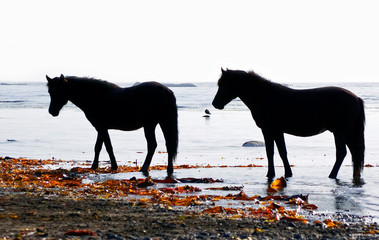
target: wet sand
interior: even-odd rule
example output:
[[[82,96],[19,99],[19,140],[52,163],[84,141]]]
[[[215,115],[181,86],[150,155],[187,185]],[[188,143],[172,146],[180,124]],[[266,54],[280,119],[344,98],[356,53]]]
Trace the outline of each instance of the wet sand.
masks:
[[[362,221],[348,224],[330,220],[330,223],[317,221],[309,222],[303,217],[295,215],[289,215],[292,211],[286,211],[283,206],[261,199],[261,203],[257,206],[263,213],[248,214],[248,209],[229,209],[214,204],[219,196],[206,196],[211,205],[202,205],[201,200],[190,200],[198,198],[186,198],[180,194],[197,189],[190,186],[175,188],[150,188],[154,183],[151,178],[139,180],[112,180],[91,184],[84,184],[82,180],[84,175],[92,174],[96,172],[87,168],[74,168],[70,170],[60,169],[52,170],[45,168],[50,164],[57,165],[61,161],[47,160],[18,159],[6,157],[0,159],[0,239],[79,239],[147,239],[377,239],[379,235],[379,227],[376,223],[366,224]],[[256,201],[257,197],[247,197],[242,191],[238,194],[232,195],[232,199],[244,199],[244,201]],[[138,171],[135,167],[120,166],[120,171]],[[98,169],[96,173],[102,171],[109,172],[109,169]]]
[[[197,214],[196,211],[192,212],[166,209],[157,206],[136,206],[128,201],[92,198],[76,200],[54,196],[39,196],[27,194],[16,194],[2,193],[0,197],[1,204],[0,211],[0,238],[5,239],[70,239],[74,238],[89,239],[378,239],[379,226],[375,225],[356,224],[352,225],[343,225],[337,228],[326,228],[321,224],[306,224],[298,222],[278,221],[267,221],[263,219],[232,219],[211,215]]]

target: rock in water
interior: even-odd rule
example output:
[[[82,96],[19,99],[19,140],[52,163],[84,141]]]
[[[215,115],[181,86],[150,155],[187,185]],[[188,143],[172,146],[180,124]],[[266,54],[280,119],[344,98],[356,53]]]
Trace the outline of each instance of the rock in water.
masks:
[[[247,142],[246,142],[241,146],[246,147],[264,147],[265,145],[265,143],[264,142],[256,141],[249,141]]]

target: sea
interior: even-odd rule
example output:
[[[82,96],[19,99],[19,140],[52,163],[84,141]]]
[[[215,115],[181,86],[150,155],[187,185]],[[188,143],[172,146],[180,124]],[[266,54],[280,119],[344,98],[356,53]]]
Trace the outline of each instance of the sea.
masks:
[[[242,147],[246,141],[263,141],[263,135],[252,118],[249,109],[238,99],[234,100],[226,106],[224,110],[217,110],[210,105],[217,90],[217,83],[200,83],[177,85],[168,85],[176,96],[178,108],[179,134],[179,152],[175,165],[226,166],[230,167],[183,169],[175,170],[175,177],[204,177],[218,179],[223,179],[224,183],[215,183],[214,188],[218,184],[230,186],[244,186],[245,193],[250,196],[257,195],[265,196],[268,184],[266,176],[267,170],[267,160],[264,147]],[[347,155],[336,179],[329,179],[328,176],[335,161],[335,149],[333,136],[329,131],[316,136],[305,138],[285,135],[288,155],[294,177],[287,179],[287,186],[281,194],[289,195],[302,194],[309,194],[309,202],[318,206],[315,214],[324,215],[341,215],[347,221],[354,219],[369,221],[378,221],[379,217],[379,136],[379,83],[292,83],[287,85],[292,88],[301,89],[325,86],[336,86],[346,88],[365,100],[366,122],[365,136],[366,140],[365,166],[362,183],[353,182],[353,174],[350,154]],[[62,110],[57,118],[48,114],[49,98],[45,82],[15,83],[0,82],[0,156],[21,157],[33,159],[53,159],[72,160],[69,165],[57,166],[64,168],[71,168],[83,163],[91,163],[97,134],[80,109],[69,102]],[[110,134],[116,158],[119,165],[142,165],[147,151],[146,142],[142,129],[129,132],[111,130]],[[167,157],[163,135],[158,126],[157,131],[158,146],[151,165],[167,165]],[[87,181],[100,181],[106,179],[129,179],[134,176],[138,178],[144,176],[139,173],[121,173],[117,174],[100,174]],[[284,175],[284,167],[276,150],[275,157],[276,178]],[[110,166],[108,154],[103,150],[100,156],[100,167]],[[152,178],[165,178],[166,171],[150,171]],[[199,184],[203,189],[202,195],[215,193]],[[250,164],[261,165],[264,167],[236,167]],[[123,87],[131,86],[135,83],[117,83]],[[205,113],[206,109],[210,111],[210,116]]]

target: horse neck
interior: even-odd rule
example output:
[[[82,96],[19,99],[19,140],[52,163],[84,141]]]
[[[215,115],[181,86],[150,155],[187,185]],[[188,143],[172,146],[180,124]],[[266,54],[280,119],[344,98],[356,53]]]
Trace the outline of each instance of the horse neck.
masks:
[[[262,93],[261,91],[265,89],[261,87],[260,84],[254,84],[254,82],[252,81],[248,81],[248,79],[245,79],[241,85],[240,89],[238,93],[238,96],[241,100],[243,102],[249,107],[250,107],[250,105],[255,103]]]
[[[97,86],[93,86],[93,84],[94,83],[77,80],[69,82],[69,85],[67,89],[68,95],[68,100],[72,102],[75,105],[84,111],[85,110],[89,108],[92,104],[93,103],[101,97],[101,95],[105,93],[106,89],[107,88],[101,89]]]
[[[257,104],[260,104],[260,100],[265,96],[269,96],[273,94],[275,94],[279,91],[281,91],[280,89],[270,82],[266,80],[253,81],[249,80],[251,81],[245,81],[245,82],[241,88],[238,96],[241,100],[243,102],[250,108],[254,108]]]

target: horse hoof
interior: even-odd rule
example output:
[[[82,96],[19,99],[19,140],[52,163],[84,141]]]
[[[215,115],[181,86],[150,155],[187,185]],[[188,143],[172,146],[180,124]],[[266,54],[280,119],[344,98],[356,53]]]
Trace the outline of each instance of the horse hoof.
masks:
[[[148,177],[149,175],[149,171],[142,168],[138,171],[142,173],[143,173],[144,176]]]
[[[356,173],[354,171],[353,178],[356,179],[360,179],[361,177],[361,176],[360,172]]]
[[[99,166],[94,166],[92,165],[90,169],[96,170],[98,167]]]
[[[338,176],[334,174],[330,174],[329,177],[329,178],[334,179],[338,178],[336,177]]]
[[[285,174],[285,178],[289,178],[294,176],[293,175],[292,173],[290,174]]]
[[[266,176],[269,182],[273,181],[275,176],[276,175],[272,176],[266,175],[268,176]]]
[[[365,183],[363,179],[364,178],[353,178],[353,182],[354,186],[363,186]]]
[[[275,174],[271,173],[267,173],[266,177],[269,179],[273,179],[275,176]]]
[[[172,170],[171,172],[167,172],[167,177],[170,178],[174,178],[174,175]]]

